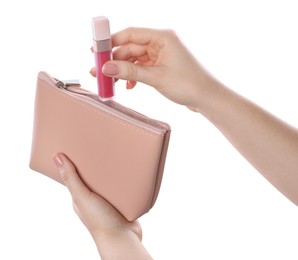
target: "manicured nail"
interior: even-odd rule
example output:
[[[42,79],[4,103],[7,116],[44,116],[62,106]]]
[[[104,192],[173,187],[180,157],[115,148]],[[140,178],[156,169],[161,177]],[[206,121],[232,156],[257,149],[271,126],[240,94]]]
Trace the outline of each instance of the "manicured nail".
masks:
[[[94,66],[89,72],[92,76],[96,76],[96,69]]]
[[[57,167],[62,167],[63,165],[63,159],[61,155],[59,154],[55,154],[52,158],[54,162]]]
[[[127,81],[126,84],[126,89],[129,89],[127,90],[131,89],[132,89],[132,88],[129,81]]]
[[[112,63],[106,63],[102,68],[102,72],[107,75],[110,75],[111,76],[119,74],[119,69],[117,65]]]
[[[136,82],[134,81],[127,81],[126,83],[126,87],[128,90],[132,89],[136,86]]]

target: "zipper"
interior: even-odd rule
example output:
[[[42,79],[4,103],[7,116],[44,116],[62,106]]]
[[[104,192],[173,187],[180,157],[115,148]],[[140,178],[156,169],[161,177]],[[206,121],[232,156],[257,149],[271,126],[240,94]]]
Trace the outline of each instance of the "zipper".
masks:
[[[118,118],[122,119],[126,119],[126,121],[139,126],[154,133],[159,134],[165,134],[169,128],[168,126],[156,120],[152,119],[124,106],[121,105],[113,100],[105,101],[100,100],[98,96],[94,93],[87,90],[82,89],[79,80],[59,80],[55,78],[56,86],[63,91],[70,93],[72,96],[90,104],[91,105],[101,109]]]
[[[81,86],[79,80],[59,80],[55,78],[56,82],[57,80],[56,85],[57,87],[63,89],[67,89],[67,87],[72,86],[79,87]]]

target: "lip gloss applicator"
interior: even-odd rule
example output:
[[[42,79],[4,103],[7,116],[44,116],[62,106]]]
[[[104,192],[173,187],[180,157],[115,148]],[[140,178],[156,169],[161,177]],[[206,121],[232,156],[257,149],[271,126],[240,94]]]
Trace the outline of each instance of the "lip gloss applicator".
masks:
[[[110,28],[109,24],[109,20],[104,16],[100,16],[92,18],[93,38],[93,48],[95,59],[96,74],[98,87],[98,94],[100,98],[104,101],[111,100],[114,96],[114,79],[110,77],[105,76],[102,72],[102,67],[107,61],[112,60],[112,46]]]

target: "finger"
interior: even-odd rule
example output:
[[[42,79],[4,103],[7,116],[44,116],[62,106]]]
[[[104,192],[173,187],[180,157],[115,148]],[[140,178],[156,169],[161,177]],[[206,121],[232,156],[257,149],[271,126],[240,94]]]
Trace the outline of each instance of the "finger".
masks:
[[[59,171],[62,180],[65,185],[69,190],[73,199],[77,204],[78,200],[83,199],[90,196],[91,191],[87,188],[79,176],[74,165],[73,164],[64,154],[58,153],[53,156],[53,160],[57,167]]]
[[[117,60],[108,62],[103,66],[102,71],[106,76],[114,77],[131,81],[137,81],[142,82],[147,84],[151,84],[155,81],[154,77],[156,72],[157,72],[158,68],[147,66],[140,66],[140,65],[125,61],[115,61]]]
[[[96,77],[97,71],[96,73],[96,68],[94,67],[88,72],[94,77]],[[116,82],[119,80],[116,78],[113,80]]]
[[[139,57],[138,60],[134,61],[135,64],[146,66],[154,66],[155,64],[155,62],[149,59],[147,58],[149,57],[142,56],[144,57]]]
[[[127,44],[118,48],[113,51],[113,58],[116,60],[126,60],[130,58],[131,57],[140,57],[146,55],[147,55],[147,47],[143,45],[129,44]]]
[[[94,67],[88,72],[94,77],[96,77],[96,68]]]
[[[129,81],[129,79],[126,83],[126,88],[128,89],[132,89],[136,86],[137,82],[135,81]]]
[[[133,43],[143,45],[150,43],[153,39],[158,39],[159,34],[157,30],[145,28],[137,28],[131,27],[116,33],[112,35],[112,43],[113,47],[115,47],[123,45],[129,43]]]

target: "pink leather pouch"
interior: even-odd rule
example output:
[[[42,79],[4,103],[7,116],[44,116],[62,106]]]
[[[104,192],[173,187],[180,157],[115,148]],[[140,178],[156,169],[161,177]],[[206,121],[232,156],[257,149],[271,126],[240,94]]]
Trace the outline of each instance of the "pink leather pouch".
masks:
[[[113,101],[101,102],[95,94],[83,89],[78,85],[58,80],[41,71],[38,75],[35,102],[34,121],[30,168],[62,183],[56,167],[52,160],[52,156],[58,152],[64,153],[75,165],[78,172],[83,181],[91,190],[104,198],[120,212],[127,220],[131,221],[136,219],[151,209],[157,198],[161,183],[170,135],[170,127],[166,123],[151,119]]]

